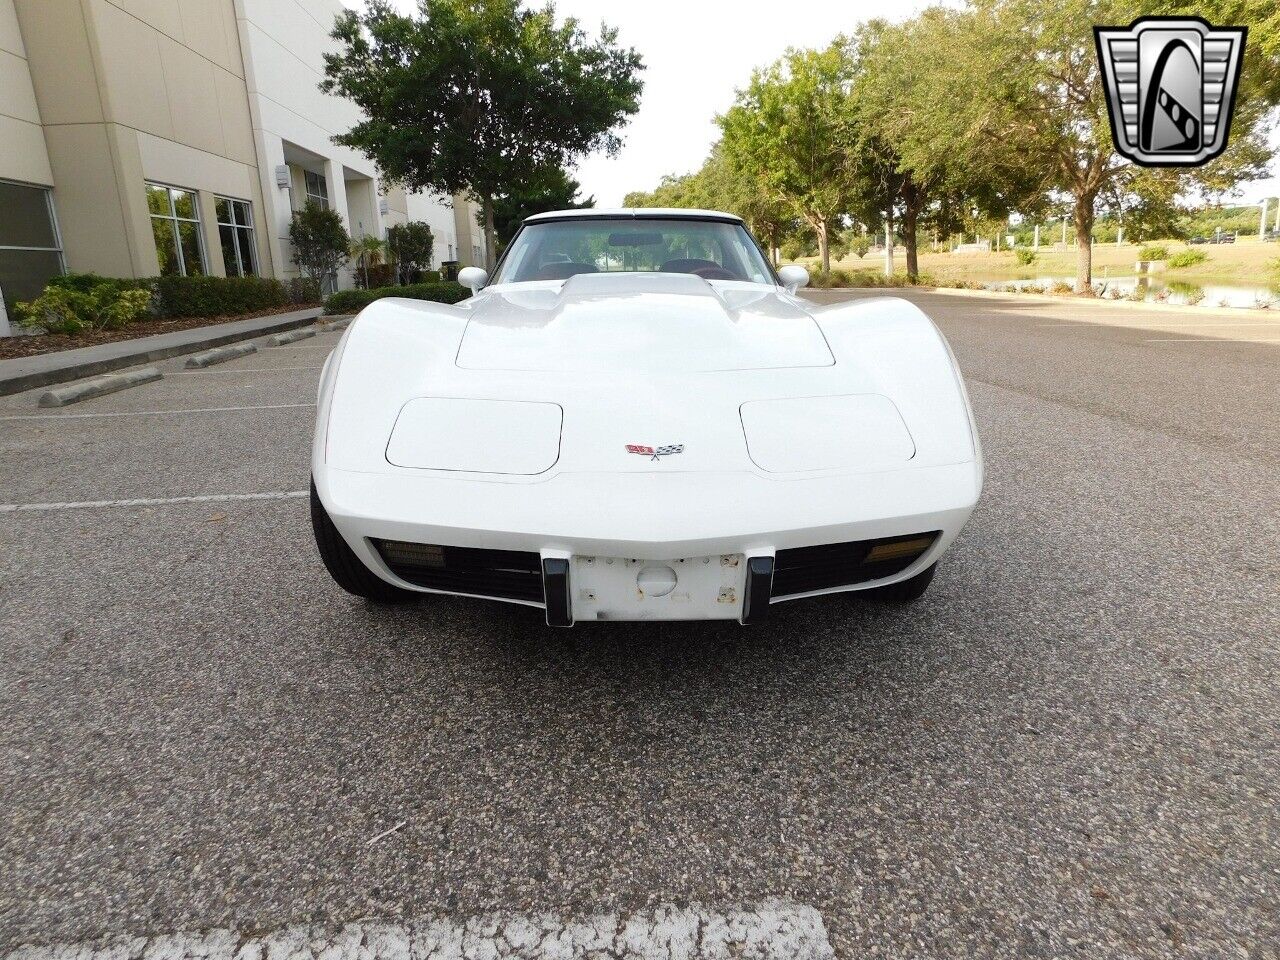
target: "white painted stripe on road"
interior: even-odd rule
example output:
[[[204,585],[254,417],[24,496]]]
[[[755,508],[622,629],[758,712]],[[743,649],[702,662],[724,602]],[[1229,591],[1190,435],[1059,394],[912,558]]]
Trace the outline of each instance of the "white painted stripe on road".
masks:
[[[0,513],[33,512],[99,508],[136,507],[177,504],[249,501],[294,499],[308,497],[310,491],[304,490],[244,494],[220,494],[187,496],[167,498],[144,498],[94,501],[14,504],[0,504]]]
[[[286,366],[266,368],[235,368],[235,367],[181,370],[171,371],[175,375],[233,374],[238,373],[292,371],[320,371],[324,365],[318,366]]]
[[[490,914],[463,921],[435,918],[412,921],[364,921],[335,928],[296,926],[252,938],[227,929],[90,943],[22,946],[8,954],[5,960],[387,960],[582,960],[609,957],[637,960],[833,960],[835,955],[820,913],[809,906],[774,899],[750,908],[715,909],[666,906],[635,914],[608,914],[566,919],[553,914]]]
[[[1104,324],[1087,320],[1056,323],[1042,323],[1035,326],[1048,328],[1057,327],[1090,327],[1105,326],[1109,328],[1162,330],[1168,328],[1209,328],[1259,326],[1280,327],[1280,320],[1260,321],[1225,321],[1220,323],[1212,322],[1159,322],[1127,321],[1123,323],[1110,323]]]
[[[179,408],[155,410],[89,413],[32,415],[20,415],[0,416],[0,421],[106,418],[118,418],[144,416],[179,415],[190,414],[288,409],[315,408],[315,403],[289,404],[255,405],[200,408]]]
[[[1207,337],[1170,338],[1145,338],[1145,342],[1160,342],[1211,343],[1219,345],[1237,343],[1280,343],[1280,338],[1224,338],[1209,336]]]

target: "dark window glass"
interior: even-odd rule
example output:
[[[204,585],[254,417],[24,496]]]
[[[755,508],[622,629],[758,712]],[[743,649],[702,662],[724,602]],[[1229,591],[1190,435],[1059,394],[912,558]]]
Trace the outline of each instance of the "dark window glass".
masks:
[[[242,275],[258,275],[253,229],[242,227],[237,229],[242,267]]]
[[[233,202],[225,198],[217,197],[215,201],[216,218],[218,223],[231,223],[230,209]]]
[[[200,228],[198,223],[190,221],[178,221],[177,226],[181,248],[183,265],[187,275],[200,275],[204,273],[201,251]]]
[[[197,219],[195,199],[193,194],[187,191],[172,189],[175,213],[177,217],[185,219]]]
[[[160,275],[168,275],[181,274],[181,268],[177,253],[175,234],[175,224],[173,220],[153,217],[152,224],[157,254],[158,266]]]
[[[219,229],[220,242],[226,275],[230,277],[241,276],[241,272],[236,244],[236,231],[234,227],[220,224]]]
[[[62,273],[61,255],[56,251],[0,249],[0,288],[7,311],[12,322],[16,303],[30,301],[39,297],[49,279]]]
[[[47,191],[42,188],[10,183],[0,182],[0,246],[17,247],[57,248],[58,244],[50,211]]]
[[[172,216],[172,210],[170,205],[169,192],[168,188],[151,185],[146,187],[148,207],[152,215]]]

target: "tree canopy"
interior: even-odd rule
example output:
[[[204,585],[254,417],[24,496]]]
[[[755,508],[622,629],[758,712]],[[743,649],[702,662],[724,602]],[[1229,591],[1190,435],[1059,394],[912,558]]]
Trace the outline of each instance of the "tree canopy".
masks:
[[[337,18],[332,34],[341,51],[325,55],[326,75],[320,89],[348,98],[361,108],[364,118],[335,141],[371,156],[388,182],[450,194],[468,193],[480,202],[490,259],[496,250],[494,198],[520,190],[550,169],[564,170],[576,157],[599,150],[612,155],[621,147],[617,129],[638,109],[643,63],[635,50],[619,47],[615,30],[602,26],[598,37],[590,37],[572,17],[557,23],[553,5],[528,10],[517,0],[421,0],[416,16],[397,13],[388,0],[369,0],[364,12],[347,11]]]

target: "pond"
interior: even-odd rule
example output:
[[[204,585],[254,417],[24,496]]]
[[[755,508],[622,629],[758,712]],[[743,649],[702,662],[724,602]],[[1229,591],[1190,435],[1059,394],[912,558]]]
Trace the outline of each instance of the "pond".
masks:
[[[1267,307],[1280,308],[1280,288],[1264,286],[1202,285],[1176,280],[1164,280],[1158,274],[1151,277],[1095,277],[1093,287],[1098,296],[1107,299],[1131,299],[1136,289],[1141,288],[1145,302],[1165,302],[1173,304],[1251,308]],[[1042,276],[1042,277],[1000,281],[983,281],[987,289],[1039,287],[1049,288],[1057,284],[1074,284],[1074,276]]]

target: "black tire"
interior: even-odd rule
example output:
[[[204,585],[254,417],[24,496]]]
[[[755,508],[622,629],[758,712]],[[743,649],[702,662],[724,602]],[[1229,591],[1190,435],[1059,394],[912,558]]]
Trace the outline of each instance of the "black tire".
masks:
[[[310,488],[311,519],[317,546],[323,563],[335,582],[347,592],[370,601],[383,604],[402,603],[419,598],[420,594],[391,585],[372,573],[349,547],[329,517],[319,498],[313,481]]]
[[[863,591],[863,596],[869,600],[885,603],[909,603],[917,600],[923,596],[933,579],[936,571],[936,562],[907,580]]]

